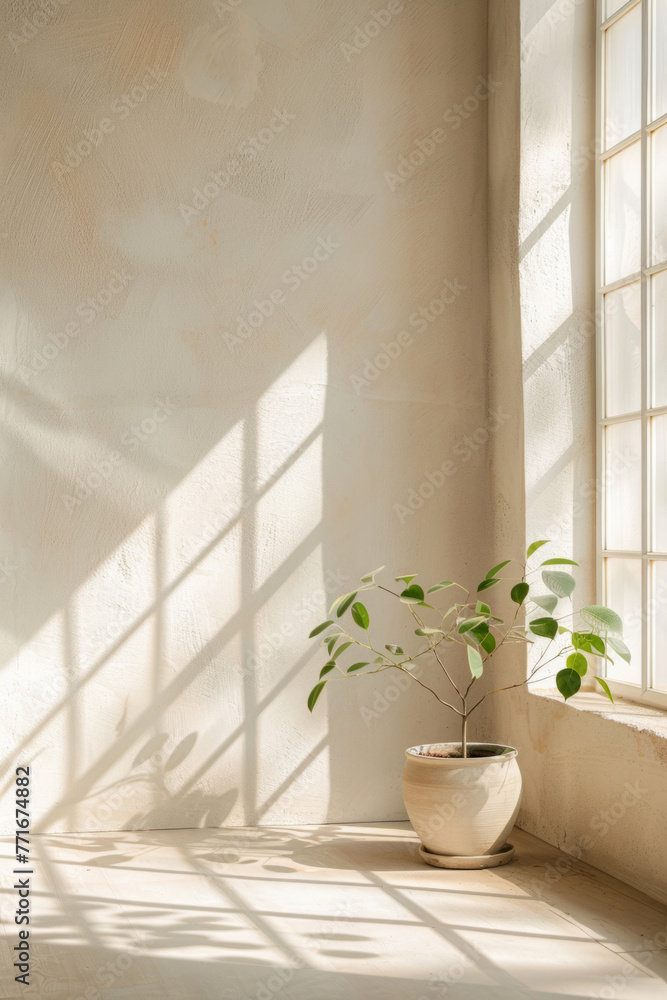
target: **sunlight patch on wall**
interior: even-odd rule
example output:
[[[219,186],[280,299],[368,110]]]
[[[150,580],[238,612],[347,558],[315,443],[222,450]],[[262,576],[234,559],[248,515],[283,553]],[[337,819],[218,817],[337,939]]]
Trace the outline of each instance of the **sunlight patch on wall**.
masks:
[[[148,516],[103,562],[94,568],[74,596],[73,605],[77,623],[77,656],[82,670],[87,670],[136,624],[137,620],[152,608],[155,600],[154,571],[155,530],[152,516]],[[144,654],[136,633],[118,651],[116,663],[119,667],[123,661],[128,665]]]
[[[324,571],[322,546],[319,542],[309,554],[305,555],[281,585],[272,592],[257,610],[254,619],[254,647],[252,656],[245,665],[245,669],[252,670],[260,701],[276,690],[279,682],[288,682],[292,695],[292,702],[285,705],[287,715],[295,719],[304,718],[303,671],[311,670],[320,651],[307,636],[316,623],[324,619],[332,600],[348,587],[349,577],[344,574]],[[295,665],[302,663],[302,669],[295,674]]]
[[[209,554],[187,573],[163,602],[164,628],[164,641],[163,656],[167,673],[183,670],[242,609],[241,600],[241,566],[242,524],[238,523],[232,526],[214,546]],[[166,537],[170,534],[168,525]]]
[[[563,247],[568,245],[569,239],[570,205],[554,220],[532,249],[527,253],[520,266],[521,300],[523,319],[523,355],[525,361],[530,361],[530,372],[538,369],[534,355],[543,352],[544,362],[548,361],[550,351],[545,349],[546,341],[572,316],[573,304],[573,295],[570,253],[563,253]]]
[[[522,87],[530,96],[530,112],[525,112],[521,147],[522,169],[521,183],[524,208],[519,219],[519,242],[523,243],[563,196],[570,197],[574,162],[580,151],[571,149],[565,138],[573,135],[572,104],[572,83],[569,71],[571,50],[575,43],[574,32],[575,3],[558,3],[538,5],[543,12],[537,21],[529,25],[526,20],[534,13],[528,4],[522,4]],[[539,82],[547,75],[549,87],[540,87]]]
[[[202,574],[216,574],[225,551],[225,536],[242,514],[245,507],[252,502],[252,498],[244,494],[243,481],[243,421],[239,420],[183,478],[171,492],[164,505],[166,520],[169,526],[165,571],[166,582],[171,583],[183,574],[192,571]],[[232,606],[238,608],[239,596],[237,591]]]
[[[257,481],[259,486],[270,481],[277,471],[289,463],[283,472],[258,501],[255,514],[256,573],[255,586],[259,587],[281,566],[288,563],[289,558],[299,544],[320,524],[322,516],[322,438],[312,436],[323,419],[327,370],[326,335],[320,334],[274,382],[259,400],[257,407]],[[284,421],[285,406],[289,409],[292,419]],[[302,443],[311,440],[304,448]]]
[[[16,699],[14,714],[18,731],[23,732],[29,731],[49,710],[59,704],[67,692],[67,674],[62,657],[54,657],[54,651],[63,650],[64,621],[62,611],[58,611],[43,625],[19,651],[13,664],[8,665],[8,671],[15,674],[17,679],[22,678],[22,696]]]
[[[261,487],[268,482],[285,463],[292,460],[301,447],[321,426],[324,415],[327,374],[327,352],[326,335],[320,334],[273,383],[261,397],[257,405],[257,486]]]
[[[255,525],[256,571],[255,586],[260,588],[271,575],[280,569],[292,568],[290,559],[299,545],[320,525],[322,517],[322,438],[318,437],[257,503]]]

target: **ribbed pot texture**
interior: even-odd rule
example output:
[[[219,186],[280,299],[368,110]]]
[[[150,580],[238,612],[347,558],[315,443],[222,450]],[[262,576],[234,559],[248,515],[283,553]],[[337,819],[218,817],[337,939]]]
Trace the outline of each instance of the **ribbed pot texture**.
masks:
[[[431,747],[455,749],[460,743],[419,745],[406,750],[406,763],[403,778],[404,801],[409,818],[425,849],[431,853],[462,857],[475,857],[498,852],[504,846],[517,818],[520,804],[522,781],[517,759],[517,750],[508,746],[476,743],[467,744],[469,752],[479,749],[494,750],[493,756],[459,758],[429,757],[419,754]]]

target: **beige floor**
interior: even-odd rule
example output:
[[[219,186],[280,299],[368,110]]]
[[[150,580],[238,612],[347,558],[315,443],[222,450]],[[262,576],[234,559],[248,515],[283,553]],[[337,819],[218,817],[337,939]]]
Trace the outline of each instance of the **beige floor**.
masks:
[[[516,998],[667,998],[667,908],[593,869],[576,863],[519,830],[512,836],[519,856],[513,865],[487,872],[448,872],[427,867],[418,859],[415,836],[405,823],[352,826],[211,831],[173,831],[35,838],[38,853],[33,904],[33,985],[27,990],[14,984],[10,950],[16,942],[9,844],[2,842],[2,916],[5,937],[1,940],[0,998],[40,997],[64,1000],[372,1000],[509,1000]]]

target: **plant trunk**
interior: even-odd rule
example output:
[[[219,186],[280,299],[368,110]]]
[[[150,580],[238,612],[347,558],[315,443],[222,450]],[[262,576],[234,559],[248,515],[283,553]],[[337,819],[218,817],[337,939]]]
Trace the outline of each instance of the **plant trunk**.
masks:
[[[462,754],[463,758],[467,758],[467,715],[462,717]]]

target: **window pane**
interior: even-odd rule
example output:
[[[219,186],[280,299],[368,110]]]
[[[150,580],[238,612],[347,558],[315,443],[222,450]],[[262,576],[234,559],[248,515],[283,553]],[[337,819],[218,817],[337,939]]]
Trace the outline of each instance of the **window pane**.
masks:
[[[665,182],[667,177],[667,125],[653,132],[652,143],[652,192],[653,214],[652,218],[653,236],[652,263],[660,263],[667,260],[667,186]]]
[[[639,281],[606,295],[604,300],[605,312],[605,387],[606,415],[611,416],[638,411],[641,406],[641,288]]]
[[[626,0],[605,0],[604,7],[604,18],[606,19],[613,15],[618,10],[628,1]]]
[[[653,686],[666,690],[667,686],[667,562],[654,562],[653,567],[653,586],[654,630],[654,669]]]
[[[653,405],[658,406],[667,405],[667,271],[654,276],[652,280],[652,312],[653,334]]]
[[[606,605],[619,614],[623,622],[623,638],[631,653],[631,661],[629,665],[617,655],[611,653],[614,664],[607,663],[607,676],[628,683],[641,684],[642,642],[641,583],[641,559],[607,559],[606,564]]]
[[[605,434],[606,537],[607,549],[641,551],[641,421],[635,420],[607,426]]]
[[[653,55],[654,77],[654,103],[652,119],[656,119],[667,112],[667,59],[665,55],[667,48],[667,0],[655,0],[654,15],[654,30]]]
[[[640,195],[641,169],[640,143],[636,142],[608,160],[605,165],[605,282],[610,283],[640,270],[640,223],[641,201]]]
[[[605,141],[608,148],[639,129],[641,124],[641,3],[605,31],[605,91],[606,97],[605,120]]]
[[[653,491],[653,550],[659,552],[667,552],[667,415],[653,418],[652,425],[653,452],[654,458]]]

